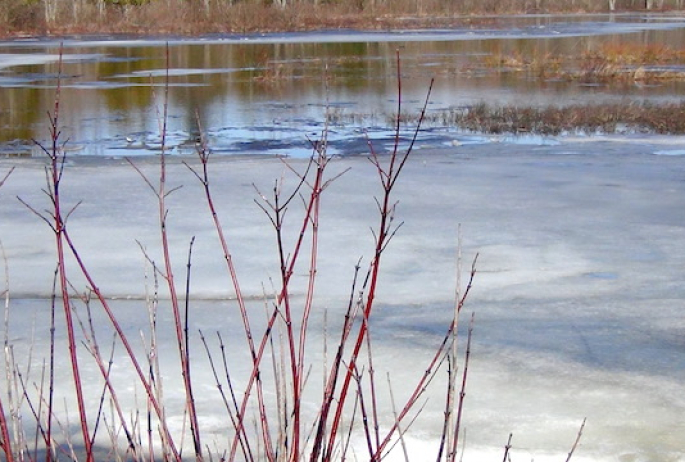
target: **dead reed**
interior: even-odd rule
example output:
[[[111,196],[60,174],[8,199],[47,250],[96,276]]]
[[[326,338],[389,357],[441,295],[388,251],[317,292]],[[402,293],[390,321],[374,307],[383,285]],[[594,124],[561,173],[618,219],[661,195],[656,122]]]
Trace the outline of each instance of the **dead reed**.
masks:
[[[642,132],[665,134],[685,134],[685,102],[658,104],[646,103],[614,103],[561,106],[551,106],[542,108],[513,106],[493,107],[483,103],[464,109],[436,115],[427,118],[443,124],[459,127],[468,130],[493,134],[504,133],[530,133],[552,135],[563,133],[591,133]]]
[[[90,33],[163,34],[201,35],[211,33],[233,33],[354,28],[370,29],[442,27],[491,23],[493,19],[484,15],[568,12],[608,12],[610,3],[587,0],[566,1],[562,0],[466,0],[458,2],[447,0],[287,0],[264,1],[260,0],[204,0],[200,2],[189,2],[181,0],[40,0],[36,1],[16,0],[4,0],[0,5],[0,35],[57,35]],[[623,10],[644,10],[646,3],[629,0],[616,0],[617,8]],[[660,9],[682,8],[682,0],[666,0],[660,3]]]
[[[648,84],[654,82],[685,79],[685,51],[664,45],[644,44],[604,44],[594,49],[584,51],[578,55],[569,55],[548,53],[542,54],[505,53],[486,55],[477,62],[462,69],[463,72],[472,72],[479,69],[488,71],[514,73],[525,73],[528,77],[543,80],[549,79],[618,85]]]
[[[626,133],[650,133],[674,135],[685,134],[685,101],[666,103],[628,101],[624,102],[576,104],[564,106],[546,106],[540,107],[520,105],[497,106],[483,102],[474,105],[434,111],[424,114],[423,125],[454,128],[484,134],[523,133],[550,135],[558,135],[564,133],[603,134]],[[396,119],[396,114],[377,114],[351,113],[339,110],[332,113],[331,121],[340,124],[352,123],[363,124],[371,121],[391,123]],[[418,120],[415,114],[404,112],[399,116],[403,123],[412,124]]]

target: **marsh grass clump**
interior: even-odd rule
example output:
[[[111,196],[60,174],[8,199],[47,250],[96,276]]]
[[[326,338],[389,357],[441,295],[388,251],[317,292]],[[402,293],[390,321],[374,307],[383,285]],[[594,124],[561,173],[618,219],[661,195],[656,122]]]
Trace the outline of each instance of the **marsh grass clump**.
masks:
[[[608,10],[609,3],[592,0],[544,0],[466,0],[457,2],[449,0],[217,0],[204,0],[193,2],[177,0],[4,0],[0,4],[0,35],[28,34],[43,35],[94,33],[167,34],[199,35],[210,33],[233,33],[354,28],[373,29],[415,28],[484,25],[496,25],[497,20],[491,16],[500,14],[604,12]],[[646,6],[644,2],[625,1],[617,0],[617,9],[644,10]],[[680,0],[660,1],[660,9],[683,8]]]
[[[594,132],[601,131],[607,133],[615,131],[618,120],[616,110],[621,107],[604,106],[600,107],[573,106],[560,108],[552,106],[543,108],[510,106],[498,107],[491,107],[484,103],[476,105],[458,113],[454,113],[454,124],[468,130],[493,134],[508,133],[530,133],[548,135],[557,135],[563,132],[575,131]]]
[[[684,110],[685,101],[664,103],[625,100],[617,102],[542,106],[510,105],[501,106],[484,102],[468,106],[433,111],[425,114],[424,123],[436,126],[452,127],[486,134],[513,133],[528,133],[548,135],[577,132],[588,133],[644,132],[663,134],[685,134]],[[640,44],[606,44],[575,56],[548,53],[528,54],[522,52],[489,54],[478,58],[477,64],[469,64],[458,72],[470,73],[480,69],[486,72],[520,73],[529,79],[544,80],[553,79],[592,85],[597,84],[627,88],[637,85],[685,79],[685,51],[662,45]],[[358,123],[378,118],[378,114],[351,113],[340,109],[333,115],[336,122]],[[386,125],[392,124],[397,116],[405,124],[417,123],[416,115],[409,112],[383,115]]]
[[[526,54],[521,52],[488,54],[482,57],[476,63],[465,66],[462,72],[472,72],[480,68],[486,71],[516,73],[525,73],[528,77],[542,80],[551,79],[613,85],[623,85],[685,79],[685,51],[660,44],[604,44],[593,49],[584,51],[578,55],[557,54],[546,52],[542,54]]]
[[[539,107],[520,105],[496,106],[483,102],[474,105],[430,112],[424,118],[424,123],[428,125],[450,127],[479,133],[494,134],[510,133],[515,134],[526,133],[548,135],[558,135],[564,133],[608,134],[622,132],[669,134],[685,134],[685,101],[671,103],[633,102],[587,104]],[[400,115],[400,119],[407,124],[416,122],[416,116],[406,112]],[[345,116],[352,120],[364,120],[359,114]],[[386,119],[392,119],[394,115],[388,115]]]
[[[481,65],[486,69],[491,69],[500,72],[523,72],[532,77],[543,79],[557,77],[562,70],[563,61],[561,57],[548,53],[540,56],[536,55],[529,55],[519,51],[512,53],[503,53],[489,54],[482,57],[480,61]],[[469,72],[474,65],[464,67],[463,71]]]
[[[595,49],[588,50],[582,53],[580,60],[599,60],[619,65],[637,65],[660,64],[670,64],[685,63],[685,50],[680,49],[676,49],[664,44],[622,43],[606,43]]]
[[[605,133],[614,133],[618,131],[649,132],[664,134],[676,134],[685,133],[685,124],[682,116],[685,111],[685,102],[660,105],[649,103],[617,103],[574,105],[560,107],[552,106],[542,108],[509,106],[493,108],[485,104],[481,104],[460,113],[455,118],[455,124],[469,130],[491,133],[515,133],[526,132],[551,135],[557,135],[564,132]]]

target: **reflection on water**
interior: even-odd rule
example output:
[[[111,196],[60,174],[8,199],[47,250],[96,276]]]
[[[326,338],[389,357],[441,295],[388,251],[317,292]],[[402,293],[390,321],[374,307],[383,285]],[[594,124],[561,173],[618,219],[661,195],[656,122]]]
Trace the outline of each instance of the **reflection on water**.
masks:
[[[296,153],[309,151],[307,137],[318,138],[324,126],[326,106],[333,112],[370,114],[360,126],[330,126],[333,152],[354,153],[365,148],[363,130],[382,140],[387,134],[387,116],[397,109],[396,51],[401,52],[404,110],[414,110],[422,104],[431,77],[436,80],[429,110],[434,111],[485,101],[491,103],[560,104],[625,98],[652,99],[679,97],[684,84],[675,82],[646,86],[631,85],[615,88],[557,81],[541,81],[524,74],[478,68],[478,60],[487,55],[516,54],[533,57],[554,54],[575,55],[607,43],[685,44],[685,23],[652,16],[569,16],[538,16],[521,19],[493,17],[462,29],[383,33],[321,33],[219,38],[171,42],[169,48],[169,141],[174,153],[192,152],[197,138],[197,116],[201,120],[212,148],[221,153]],[[115,156],[151,153],[160,146],[157,108],[163,97],[166,71],[166,48],[163,41],[103,41],[71,40],[66,43],[62,83],[61,123],[74,151],[83,154]],[[15,41],[0,45],[0,138],[5,153],[30,152],[29,140],[47,137],[47,111],[52,109],[57,78],[59,43],[43,41]],[[436,128],[423,134],[424,141],[443,143],[458,136]]]

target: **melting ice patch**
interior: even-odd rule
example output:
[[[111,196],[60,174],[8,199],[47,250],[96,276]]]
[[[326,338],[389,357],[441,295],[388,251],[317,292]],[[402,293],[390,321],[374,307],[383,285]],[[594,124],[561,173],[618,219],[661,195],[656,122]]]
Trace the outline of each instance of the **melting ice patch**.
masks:
[[[671,149],[669,150],[658,150],[653,152],[653,154],[657,155],[670,156],[681,156],[685,155],[685,149]]]
[[[4,69],[9,67],[29,65],[39,65],[51,63],[59,61],[60,57],[59,54],[16,54],[13,53],[9,54],[0,54],[0,69]],[[62,55],[62,62],[80,62],[100,59],[106,55],[101,54],[66,54]]]
[[[627,144],[606,143],[601,147],[619,150],[621,154],[558,159],[555,148],[489,144],[419,154],[409,159],[398,187],[398,217],[405,222],[384,254],[382,282],[372,323],[378,377],[390,376],[397,397],[409,395],[444,330],[453,306],[453,279],[457,226],[463,222],[465,261],[479,251],[478,272],[465,310],[477,312],[463,424],[467,430],[464,461],[500,460],[509,433],[513,433],[512,460],[564,461],[584,416],[589,420],[573,461],[638,461],[671,462],[683,459],[685,361],[683,357],[682,273],[685,239],[680,221],[669,219],[683,209],[685,182],[671,170],[685,159],[646,155],[653,148],[626,153]],[[148,317],[143,302],[145,292],[144,259],[135,241],[140,240],[154,259],[159,254],[154,195],[131,167],[122,162],[75,160],[65,168],[65,201],[84,200],[69,221],[73,235],[101,287],[118,300],[112,302],[130,336],[138,336]],[[18,167],[0,191],[0,233],[10,267],[13,346],[17,354],[28,351],[32,337],[34,358],[49,352],[49,335],[30,335],[49,331],[49,317],[35,315],[49,308],[54,266],[54,235],[13,197],[17,196],[40,208],[46,199],[40,188],[45,175],[34,161],[0,159],[0,173],[16,163]],[[326,207],[321,207],[322,242],[316,300],[333,321],[344,315],[353,265],[373,251],[373,236],[367,229],[376,217],[377,174],[366,159],[351,157],[331,163],[335,172],[351,169],[326,189]],[[219,330],[226,338],[241,339],[239,316],[230,298],[225,269],[203,201],[202,188],[185,166],[170,161],[167,172],[170,186],[185,185],[170,196],[171,245],[181,275],[190,236],[198,236],[193,252],[193,270],[191,332]],[[259,297],[274,269],[273,236],[263,212],[255,205],[253,183],[266,190],[286,169],[278,160],[223,157],[212,162],[213,188],[231,239],[244,293]],[[411,461],[432,459],[438,445],[443,412],[440,376],[406,441]],[[201,387],[197,404],[208,439],[224,433],[226,426],[210,372],[198,337],[192,336],[196,383]],[[113,361],[126,409],[133,409],[135,375],[121,354]],[[184,396],[180,387],[168,386],[168,415],[174,431],[182,429]],[[158,339],[166,351],[175,345],[168,312],[161,309]],[[303,408],[310,420],[320,396],[314,388],[318,374],[312,373]],[[244,376],[247,368],[240,345],[230,351],[229,363],[237,365],[236,376]],[[57,396],[62,396],[70,382],[68,367],[56,369]],[[131,143],[159,143],[153,132],[130,134]],[[353,434],[350,441],[360,459],[365,455],[365,435]],[[137,166],[151,178],[159,171],[153,160],[136,160]],[[310,345],[321,345],[324,321],[316,319]],[[109,335],[101,310],[94,311],[99,337]],[[174,356],[164,356],[162,370],[175,372]],[[307,351],[313,365],[324,363],[318,349]],[[264,303],[256,300],[249,303],[249,311],[262,313]],[[306,282],[306,273],[292,279],[296,289]],[[170,140],[181,141],[187,133],[170,131]],[[380,416],[385,424],[394,422],[391,410]],[[400,449],[389,460],[405,460]],[[306,163],[294,159],[291,164],[298,169]],[[635,251],[655,258],[635,258]],[[74,285],[84,287],[74,271]],[[98,395],[87,395],[97,405]]]
[[[248,70],[253,70],[253,68],[243,68],[239,69],[235,68],[200,69],[184,68],[171,68],[169,69],[152,69],[136,71],[126,74],[118,74],[113,76],[113,78],[129,78],[152,77],[163,77],[167,75],[174,77],[181,76],[201,75],[212,74],[221,74],[230,73]]]

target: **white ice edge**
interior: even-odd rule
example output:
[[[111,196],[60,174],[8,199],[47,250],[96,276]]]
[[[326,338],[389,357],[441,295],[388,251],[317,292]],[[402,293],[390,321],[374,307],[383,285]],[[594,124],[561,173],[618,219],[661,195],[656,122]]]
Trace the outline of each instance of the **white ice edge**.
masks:
[[[548,38],[631,33],[648,30],[669,30],[683,27],[683,19],[676,17],[655,17],[661,22],[634,22],[612,23],[603,27],[594,27],[594,23],[553,23],[542,27],[526,26],[519,28],[497,30],[487,29],[439,29],[396,29],[392,31],[338,31],[252,34],[246,35],[232,34],[221,36],[211,36],[196,38],[187,38],[171,37],[166,40],[156,38],[122,39],[107,37],[92,39],[79,37],[74,39],[68,38],[57,40],[38,40],[22,39],[0,42],[0,45],[18,47],[52,47],[61,44],[66,48],[77,47],[99,46],[106,44],[119,47],[160,46],[179,44],[247,43],[261,44],[282,43],[343,43],[366,42],[439,41],[452,41],[515,38]],[[563,30],[570,24],[573,30]]]
[[[47,54],[34,53],[30,54],[16,53],[18,54],[8,53],[0,53],[0,69],[23,65],[38,65],[58,62],[60,58],[60,55],[55,53]],[[63,54],[61,59],[65,62],[74,62],[98,59],[102,58],[104,55],[100,54],[84,53],[79,54]]]

